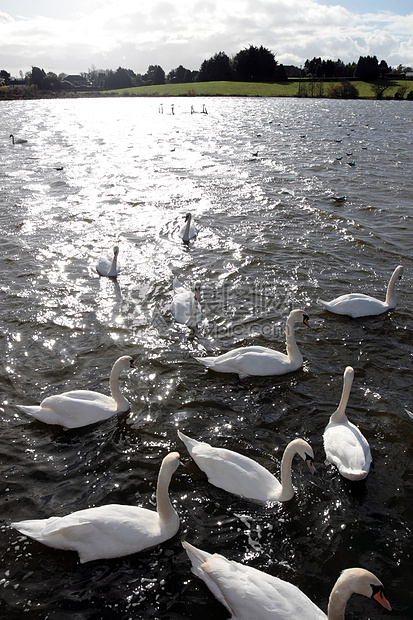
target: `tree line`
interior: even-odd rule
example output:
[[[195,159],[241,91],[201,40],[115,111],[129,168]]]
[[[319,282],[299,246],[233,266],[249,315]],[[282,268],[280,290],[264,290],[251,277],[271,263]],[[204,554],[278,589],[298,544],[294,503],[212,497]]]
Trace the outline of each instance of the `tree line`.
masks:
[[[412,69],[400,65],[395,69],[391,69],[384,60],[378,61],[376,56],[359,57],[358,62],[345,64],[340,60],[322,60],[321,57],[306,60],[302,67],[280,65],[272,52],[262,46],[258,47],[250,45],[231,58],[224,52],[220,52],[203,61],[198,71],[192,71],[180,65],[166,74],[161,65],[149,65],[145,74],[136,73],[132,70],[120,67],[115,70],[98,70],[94,68],[80,74],[84,82],[80,86],[103,90],[115,90],[139,86],[210,81],[227,81],[272,82],[285,81],[290,77],[298,77],[318,79],[343,79],[354,78],[366,81],[375,81]],[[56,91],[74,86],[66,78],[71,77],[64,73],[57,75],[34,66],[24,77],[24,82],[39,89]],[[10,84],[12,79],[8,71],[2,70],[0,74],[0,80],[6,85]]]

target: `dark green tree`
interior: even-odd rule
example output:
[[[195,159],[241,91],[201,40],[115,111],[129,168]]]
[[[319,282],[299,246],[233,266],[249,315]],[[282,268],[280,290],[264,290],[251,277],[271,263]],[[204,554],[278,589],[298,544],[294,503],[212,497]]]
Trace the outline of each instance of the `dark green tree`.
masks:
[[[161,66],[157,65],[149,65],[147,72],[143,77],[144,83],[148,85],[160,85],[165,84],[165,73]]]
[[[42,81],[43,79],[46,75],[44,70],[34,66],[32,66],[32,70],[30,75],[30,79],[29,81],[30,85],[34,85],[41,89],[42,85]]]
[[[389,72],[390,70],[385,60],[381,60],[379,64],[379,68],[380,74],[381,79],[384,79]]]
[[[168,73],[167,80],[168,83],[188,83],[193,81],[193,77],[197,73],[185,68],[181,64],[175,69],[173,69]]]
[[[247,49],[241,50],[234,58],[233,64],[237,80],[259,82],[274,81],[276,77],[277,62],[273,53],[262,46],[259,47],[251,46]]]
[[[312,76],[317,77],[319,74],[319,66],[320,68],[322,62],[320,57],[316,58],[315,56],[313,59],[309,60],[307,59],[304,64],[305,73]]]
[[[197,78],[198,81],[230,81],[234,79],[234,74],[229,57],[224,52],[220,52],[208,59],[202,62]]]
[[[276,69],[275,76],[275,80],[278,81],[287,81],[288,77],[285,68],[283,64],[277,64]]]
[[[359,79],[369,81],[373,81],[379,79],[380,73],[379,64],[376,56],[368,56],[364,57],[360,56],[357,65],[356,71],[356,75]]]
[[[50,72],[42,78],[41,83],[41,89],[44,90],[58,91],[62,89],[62,86],[61,81],[57,75],[54,73]]]
[[[11,76],[11,74],[4,70],[1,70],[0,73],[0,79],[1,77],[4,81],[4,84],[7,85],[9,84]]]

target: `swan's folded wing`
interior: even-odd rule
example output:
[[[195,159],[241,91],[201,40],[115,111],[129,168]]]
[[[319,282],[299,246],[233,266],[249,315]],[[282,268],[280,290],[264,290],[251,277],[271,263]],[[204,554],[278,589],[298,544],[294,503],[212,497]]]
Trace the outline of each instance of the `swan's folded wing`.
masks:
[[[250,567],[228,560],[219,554],[214,554],[194,570],[195,574],[201,577],[212,592],[238,620],[284,620],[288,618],[305,618],[305,620],[319,620],[327,618],[299,589],[289,583]]]
[[[369,444],[358,428],[351,423],[345,425],[341,424],[327,428],[324,434],[324,447],[328,460],[337,466],[344,476],[352,474],[361,475],[369,470],[371,462],[371,454]]]
[[[53,395],[44,399],[39,410],[33,415],[38,419],[46,422],[50,424],[56,423],[69,428],[90,424],[110,416],[116,413],[116,404],[114,399],[94,391],[82,390],[75,390],[59,395]]]
[[[273,496],[280,488],[280,483],[268,470],[252,459],[233,451],[213,447],[206,443],[199,442],[192,450],[191,454],[198,465],[206,474],[210,483],[225,490],[247,498],[265,501]]]
[[[73,518],[70,515],[65,517],[50,517],[49,519],[27,520],[19,522],[13,522],[11,525],[23,534],[42,542],[54,543],[48,539],[58,536],[64,536],[71,532],[75,529],[84,536],[88,536],[94,530],[94,526],[89,520],[85,519]]]

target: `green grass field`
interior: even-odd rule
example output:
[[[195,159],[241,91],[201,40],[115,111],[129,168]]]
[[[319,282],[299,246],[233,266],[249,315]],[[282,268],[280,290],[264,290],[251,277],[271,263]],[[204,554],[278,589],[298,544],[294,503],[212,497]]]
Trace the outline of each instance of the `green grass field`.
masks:
[[[313,82],[303,79],[300,84],[299,80],[290,80],[286,82],[274,83],[224,82],[197,82],[185,84],[149,86],[136,87],[112,91],[103,91],[101,95],[136,96],[160,96],[164,97],[173,96],[231,96],[254,97],[294,97],[299,96],[299,89],[301,89],[302,95],[310,97],[328,96],[328,92],[332,86],[341,82]],[[393,98],[399,87],[407,86],[406,94],[413,89],[413,81],[391,80],[382,98]],[[376,98],[370,82],[354,81],[353,83],[358,90],[360,98]]]
[[[92,90],[84,91],[37,91],[33,86],[16,88],[0,87],[0,100],[15,99],[62,98],[112,96],[129,96],[176,97],[219,96],[228,97],[232,96],[245,97],[329,97],[329,91],[335,84],[341,84],[340,80],[333,82],[319,82],[306,79],[299,80],[292,78],[286,82],[270,83],[235,82],[229,81],[207,82],[196,82],[184,84],[170,84],[155,86],[144,86],[117,90],[97,91]],[[413,80],[388,80],[386,83],[387,87],[383,95],[382,99],[393,99],[399,88],[405,88],[404,97],[413,90]],[[353,81],[352,84],[357,88],[360,99],[376,99],[372,83],[360,81]]]

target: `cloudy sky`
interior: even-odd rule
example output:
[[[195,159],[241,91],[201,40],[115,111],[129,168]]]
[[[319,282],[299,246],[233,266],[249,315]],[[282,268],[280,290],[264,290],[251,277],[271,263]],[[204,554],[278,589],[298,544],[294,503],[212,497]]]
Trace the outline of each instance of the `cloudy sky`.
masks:
[[[413,0],[221,0],[82,0],[0,0],[0,67],[15,76],[29,71],[33,65],[57,73],[81,73],[91,69],[115,69],[120,66],[131,69],[136,73],[145,73],[150,64],[160,64],[166,73],[180,65],[192,70],[198,70],[202,61],[221,51],[231,56],[249,45],[264,46],[273,52],[280,63],[299,66],[314,56],[346,62],[357,61],[360,55],[376,55],[379,61],[383,59],[391,66],[413,65]]]

